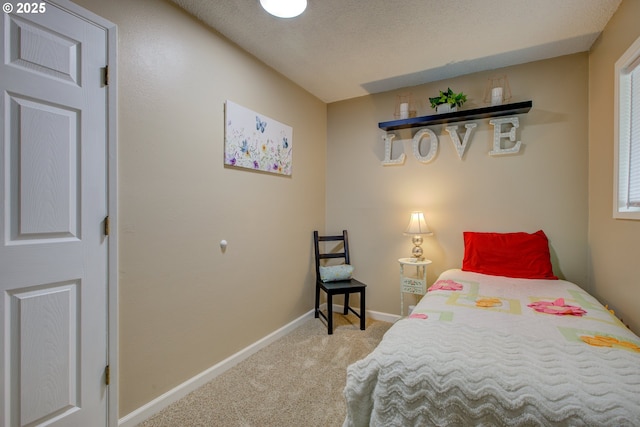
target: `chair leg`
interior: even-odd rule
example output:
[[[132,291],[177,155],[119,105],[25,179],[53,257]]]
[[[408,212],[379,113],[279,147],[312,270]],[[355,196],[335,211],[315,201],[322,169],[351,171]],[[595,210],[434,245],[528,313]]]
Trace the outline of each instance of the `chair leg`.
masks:
[[[349,303],[349,293],[345,293],[344,296],[344,308],[343,313],[344,315],[348,315]]]
[[[365,330],[365,315],[366,311],[365,302],[365,289],[363,288],[360,293],[360,330]]]
[[[320,292],[320,287],[317,283],[316,285],[315,300],[315,306],[314,317],[317,318],[319,317],[319,312]]]
[[[330,336],[333,332],[333,327],[332,298],[333,297],[332,293],[328,292],[327,295],[327,315],[328,333]]]

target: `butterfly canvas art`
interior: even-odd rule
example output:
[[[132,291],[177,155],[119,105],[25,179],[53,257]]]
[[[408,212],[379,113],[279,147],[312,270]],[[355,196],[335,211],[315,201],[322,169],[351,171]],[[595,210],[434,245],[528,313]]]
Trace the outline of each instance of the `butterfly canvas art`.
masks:
[[[242,168],[285,175],[292,175],[292,127],[232,102],[227,100],[225,104],[225,165]]]

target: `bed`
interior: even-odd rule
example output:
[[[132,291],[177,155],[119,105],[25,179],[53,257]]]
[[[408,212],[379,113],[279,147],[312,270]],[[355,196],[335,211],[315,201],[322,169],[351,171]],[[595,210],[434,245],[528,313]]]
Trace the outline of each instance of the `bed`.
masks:
[[[640,426],[640,338],[623,325],[609,310],[576,284],[555,278],[551,269],[546,236],[538,244],[542,262],[537,265],[518,247],[491,240],[476,239],[477,234],[465,234],[465,255],[462,268],[444,271],[409,316],[398,321],[388,331],[379,345],[370,355],[348,367],[344,394],[347,404],[347,415],[343,426],[502,426],[527,425],[580,426]],[[508,257],[507,252],[515,259],[512,271],[505,271],[502,265],[491,271],[492,257]],[[523,265],[533,270],[518,274]],[[495,272],[524,277],[508,277]],[[536,234],[523,233],[528,238]]]

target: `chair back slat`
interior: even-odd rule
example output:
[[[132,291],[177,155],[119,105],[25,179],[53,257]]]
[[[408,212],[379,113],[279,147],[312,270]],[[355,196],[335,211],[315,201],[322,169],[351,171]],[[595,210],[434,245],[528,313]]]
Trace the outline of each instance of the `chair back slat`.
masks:
[[[334,253],[320,254],[319,257],[321,259],[340,258],[345,258],[346,254],[343,252],[339,253]]]
[[[340,235],[336,235],[338,236],[318,236],[318,240],[321,241],[337,241],[344,240],[344,236]]]

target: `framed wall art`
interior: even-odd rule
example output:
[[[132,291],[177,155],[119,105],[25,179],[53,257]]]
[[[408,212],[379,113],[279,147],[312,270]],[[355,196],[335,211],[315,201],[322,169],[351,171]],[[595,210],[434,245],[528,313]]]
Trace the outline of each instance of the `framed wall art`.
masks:
[[[225,165],[242,168],[290,176],[292,172],[292,127],[286,125],[266,116],[227,100],[225,111]]]

